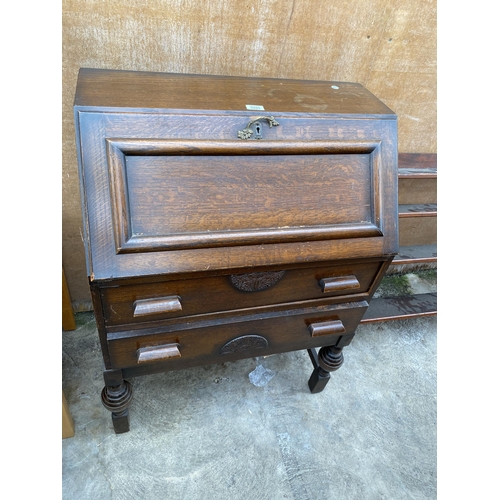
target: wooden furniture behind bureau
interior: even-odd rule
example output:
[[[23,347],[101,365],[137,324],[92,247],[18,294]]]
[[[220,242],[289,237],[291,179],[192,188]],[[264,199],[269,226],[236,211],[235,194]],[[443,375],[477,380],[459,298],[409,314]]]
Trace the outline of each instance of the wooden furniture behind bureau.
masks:
[[[360,84],[350,83],[168,74],[86,69],[80,70],[74,106],[89,281],[104,360],[103,405],[112,412],[115,433],[129,430],[128,408],[133,393],[129,379],[141,375],[307,348],[314,368],[309,383],[310,392],[320,392],[343,360],[343,350],[351,341],[376,288],[398,250],[398,209],[397,120],[395,114]]]
[[[398,197],[399,207],[398,212],[401,222],[399,228],[399,253],[395,257],[385,275],[396,274],[405,274],[437,268],[437,154],[399,153],[398,158]],[[418,293],[410,295],[394,297],[381,297],[373,299],[361,322],[362,324],[437,315],[437,292],[432,293]]]

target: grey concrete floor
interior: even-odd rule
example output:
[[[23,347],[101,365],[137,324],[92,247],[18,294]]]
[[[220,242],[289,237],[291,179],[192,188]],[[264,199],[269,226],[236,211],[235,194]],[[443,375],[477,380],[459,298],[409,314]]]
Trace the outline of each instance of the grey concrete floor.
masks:
[[[75,424],[75,436],[62,442],[62,499],[142,500],[159,499],[278,500],[435,499],[436,493],[436,317],[431,317],[360,326],[351,345],[344,350],[345,361],[321,394],[311,395],[307,383],[312,367],[306,350],[130,379],[135,394],[130,409],[131,431],[125,434],[114,435],[110,414],[101,404],[102,364],[95,322],[92,313],[79,313],[77,317],[78,329],[63,334],[63,387]],[[268,375],[258,386],[255,374]]]

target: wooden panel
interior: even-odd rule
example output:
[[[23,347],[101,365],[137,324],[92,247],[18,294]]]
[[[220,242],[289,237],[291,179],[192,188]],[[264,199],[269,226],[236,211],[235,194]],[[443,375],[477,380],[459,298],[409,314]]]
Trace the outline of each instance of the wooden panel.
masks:
[[[146,2],[139,0],[115,0],[111,3],[80,0],[62,0],[63,90],[62,156],[63,168],[63,257],[73,302],[80,302],[89,298],[82,238],[83,231],[80,205],[72,108],[78,70],[82,67],[90,67],[186,73],[360,82],[399,115],[400,152],[436,152],[436,2],[427,0],[340,0],[333,2],[318,2],[314,0],[270,2],[257,1],[244,5],[238,2],[187,0],[181,4],[173,0]]]
[[[252,230],[261,242],[265,228],[273,229],[348,224],[353,226],[372,221],[370,160],[369,155],[323,155],[261,156],[215,156],[127,157],[128,198],[130,210],[131,224],[140,236],[190,234],[208,231],[219,232],[231,227],[231,238],[235,238],[233,231]]]
[[[399,178],[398,187],[398,201],[400,205],[419,204],[437,204],[437,186],[436,177],[432,178],[421,176],[417,177],[414,173],[412,178]]]
[[[379,227],[381,202],[378,187],[380,160],[377,143],[364,143],[307,141],[303,143],[265,141],[255,146],[252,142],[232,141],[217,142],[189,141],[137,141],[136,147],[130,139],[126,144],[108,140],[110,175],[114,181],[111,192],[114,211],[114,228],[118,253],[179,248],[190,248],[258,242],[324,239],[383,235]],[[140,155],[134,156],[139,147]],[[155,152],[162,156],[151,156]]]
[[[412,218],[408,217],[399,219],[399,238],[400,246],[411,246],[436,244],[437,240],[437,217],[416,217]]]
[[[416,171],[415,173],[419,176],[425,175],[434,178],[437,176],[437,154],[429,153],[425,154],[413,153],[399,153],[398,157],[398,161],[400,172],[400,174],[407,175],[411,174],[411,171]]]
[[[358,83],[348,82],[302,80],[298,81],[289,80],[285,89],[278,80],[251,78],[225,77],[196,75],[117,71],[105,71],[87,68],[82,68],[79,74],[79,84],[75,99],[75,106],[86,106],[129,108],[149,108],[207,110],[248,110],[247,105],[259,106],[268,113],[293,112],[337,113],[346,115],[363,113],[381,115],[394,114],[388,107]],[[138,84],[142,88],[140,93],[136,91]]]

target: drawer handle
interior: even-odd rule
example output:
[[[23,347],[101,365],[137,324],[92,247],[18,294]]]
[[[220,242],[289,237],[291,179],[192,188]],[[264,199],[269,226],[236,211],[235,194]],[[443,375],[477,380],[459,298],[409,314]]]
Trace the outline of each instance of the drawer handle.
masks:
[[[183,309],[180,301],[180,297],[176,296],[151,299],[145,299],[134,301],[134,310],[133,317],[178,311]]]
[[[360,284],[355,275],[351,275],[347,276],[329,278],[325,278],[321,279],[319,283],[322,289],[323,293],[326,293],[339,291],[350,290],[360,288]]]
[[[182,357],[179,349],[179,344],[168,344],[166,345],[154,346],[139,348],[137,351],[137,361],[139,364],[159,361],[175,358]]]
[[[334,320],[328,322],[316,323],[309,325],[309,331],[311,332],[311,336],[313,337],[325,335],[338,335],[343,333],[346,331],[344,326],[341,320]]]

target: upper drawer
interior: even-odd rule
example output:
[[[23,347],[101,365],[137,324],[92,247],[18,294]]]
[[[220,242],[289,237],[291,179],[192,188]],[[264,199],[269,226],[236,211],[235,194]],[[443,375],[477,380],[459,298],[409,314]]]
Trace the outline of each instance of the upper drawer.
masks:
[[[249,308],[290,302],[339,296],[346,296],[350,301],[352,296],[368,293],[384,262],[373,262],[354,263],[297,269],[289,269],[284,271],[260,272],[201,278],[105,288],[101,289],[107,326],[144,322],[221,311]]]
[[[176,116],[81,112],[78,117],[82,181],[85,204],[89,271],[93,280],[152,274],[175,273],[228,268],[387,255],[397,253],[397,178],[395,122],[391,120],[348,120],[277,116],[279,125],[268,128],[263,119],[263,140],[238,140],[238,130],[245,127],[248,118],[241,116]]]

